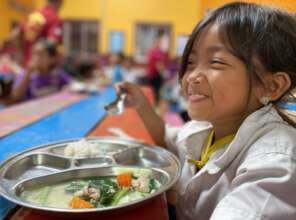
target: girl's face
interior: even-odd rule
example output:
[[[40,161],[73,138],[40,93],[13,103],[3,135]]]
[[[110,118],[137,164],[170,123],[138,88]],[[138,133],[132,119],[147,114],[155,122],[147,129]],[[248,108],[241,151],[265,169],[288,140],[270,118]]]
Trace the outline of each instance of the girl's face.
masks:
[[[225,44],[219,35],[219,31],[217,25],[213,25],[202,32],[197,43],[195,42],[188,60],[187,70],[182,79],[182,87],[183,93],[188,103],[188,112],[191,118],[195,120],[201,120],[210,121],[213,125],[228,126],[231,124],[238,126],[239,124],[246,115],[260,107],[259,97],[262,91],[262,86],[255,82],[250,85],[249,78],[246,67],[243,62],[231,54],[226,48]]]
[[[55,57],[50,56],[45,49],[41,46],[37,44],[34,48],[33,50],[32,59],[34,59],[36,64],[36,69],[42,73],[47,73],[52,65],[53,65],[55,61]]]

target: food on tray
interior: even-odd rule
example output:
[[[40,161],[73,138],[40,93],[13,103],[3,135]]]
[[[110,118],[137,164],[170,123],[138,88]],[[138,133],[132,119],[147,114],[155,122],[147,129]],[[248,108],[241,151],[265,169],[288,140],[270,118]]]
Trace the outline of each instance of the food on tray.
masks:
[[[127,172],[123,173],[117,176],[116,179],[119,186],[124,187],[130,187],[132,184],[132,173],[130,172]]]
[[[49,186],[44,186],[36,189],[26,190],[21,194],[21,198],[29,202],[43,206],[61,208],[84,209],[108,207],[126,203],[147,197],[161,187],[161,183],[159,181],[152,177],[152,171],[149,169],[138,169],[134,168],[132,169],[120,168],[116,170],[121,173],[115,177],[93,177],[69,181]]]
[[[89,142],[88,143],[85,139],[81,139],[80,141],[70,143],[67,146],[64,150],[64,154],[67,156],[84,157],[95,157],[104,152],[99,151],[97,144]],[[102,150],[104,150],[103,148]]]

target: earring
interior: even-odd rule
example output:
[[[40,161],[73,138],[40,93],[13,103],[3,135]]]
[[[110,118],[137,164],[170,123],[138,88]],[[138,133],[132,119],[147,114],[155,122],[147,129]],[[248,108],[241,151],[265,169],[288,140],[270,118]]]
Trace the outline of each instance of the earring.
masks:
[[[264,104],[262,105],[267,105],[270,101],[269,97],[268,97],[265,96],[261,97],[259,101],[260,101],[260,103]]]

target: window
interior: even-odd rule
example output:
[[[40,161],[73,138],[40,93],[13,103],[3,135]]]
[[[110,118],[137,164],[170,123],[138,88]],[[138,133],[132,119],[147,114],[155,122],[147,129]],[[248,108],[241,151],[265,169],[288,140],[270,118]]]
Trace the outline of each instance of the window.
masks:
[[[168,49],[170,46],[171,29],[170,25],[149,24],[145,24],[141,23],[142,24],[136,24],[136,28],[135,33],[136,37],[135,38],[135,57],[134,57],[137,62],[144,63],[146,62],[146,57],[148,52],[150,48],[152,48],[157,36],[161,31],[168,41],[167,44]]]
[[[124,33],[119,31],[113,31],[109,33],[109,52],[118,53],[118,52],[122,52],[124,48]]]
[[[189,36],[185,35],[178,35],[176,41],[176,55],[180,57],[181,57],[183,53],[187,42],[189,38]]]
[[[82,52],[87,53],[96,53],[98,50],[97,46],[98,44],[98,31],[99,25],[97,21],[66,20],[65,22],[64,20],[64,31],[63,29],[64,37],[64,42],[65,54],[68,55],[78,54]]]

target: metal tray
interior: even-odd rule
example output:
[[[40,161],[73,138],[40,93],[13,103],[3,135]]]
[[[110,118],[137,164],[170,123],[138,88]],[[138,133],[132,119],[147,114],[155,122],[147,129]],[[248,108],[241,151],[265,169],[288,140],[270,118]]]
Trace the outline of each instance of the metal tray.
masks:
[[[0,165],[0,194],[9,200],[20,205],[34,209],[51,212],[78,213],[100,212],[112,210],[134,205],[148,200],[168,190],[171,186],[175,184],[180,175],[180,165],[179,161],[173,154],[162,148],[155,146],[145,144],[140,142],[115,138],[89,138],[85,141],[95,144],[98,148],[99,153],[98,156],[92,158],[70,157],[63,155],[64,149],[69,143],[79,141],[79,139],[59,142],[35,147],[9,158]],[[31,189],[37,186],[52,184],[73,179],[97,176],[117,176],[118,168],[148,168],[152,170],[153,177],[160,181],[162,185],[156,192],[142,199],[120,205],[101,208],[83,209],[75,209],[57,208],[42,206],[30,203],[20,198],[20,194],[27,189]]]

